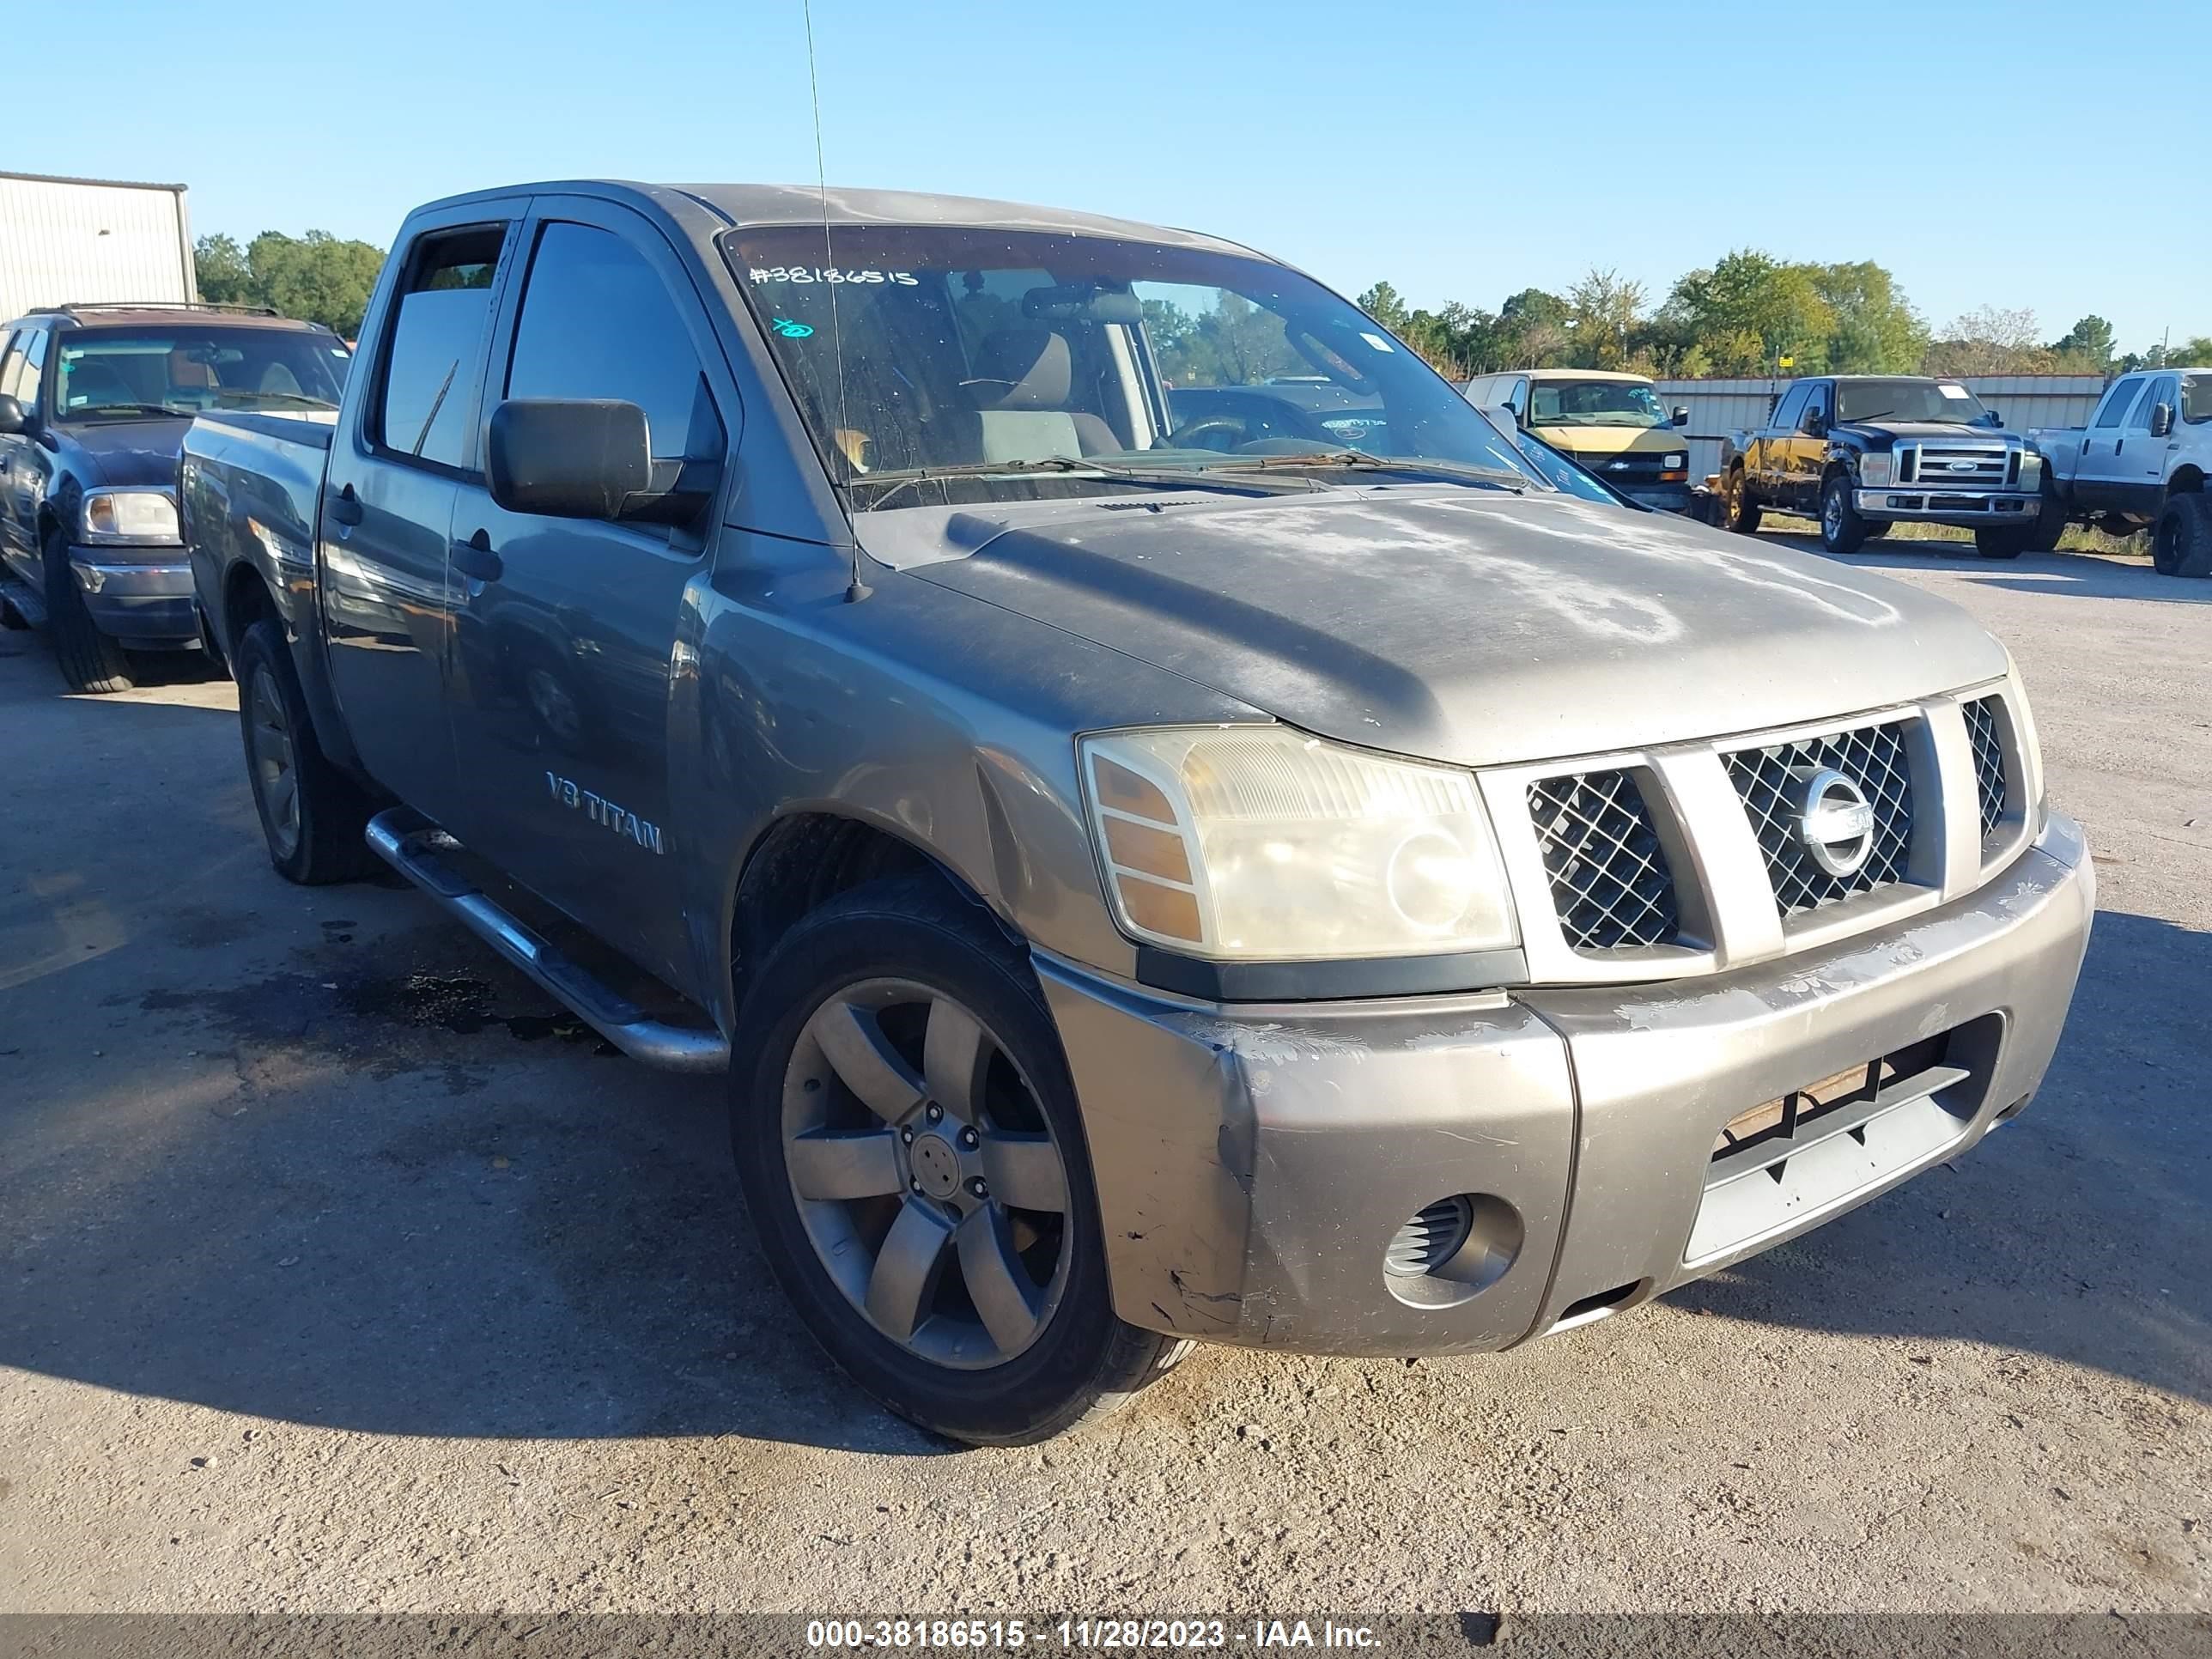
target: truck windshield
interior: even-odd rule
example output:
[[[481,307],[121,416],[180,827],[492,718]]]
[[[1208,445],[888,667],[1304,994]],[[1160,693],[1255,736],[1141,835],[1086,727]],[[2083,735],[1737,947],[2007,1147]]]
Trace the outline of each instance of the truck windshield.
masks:
[[[1972,393],[1956,383],[1904,380],[1839,380],[1836,386],[1837,420],[1841,422],[1887,419],[1900,421],[1966,424],[1989,424],[1990,414]]]
[[[829,469],[856,509],[1140,489],[1130,468],[1153,480],[1304,471],[1378,479],[1376,461],[1431,462],[1468,484],[1541,485],[1506,442],[1440,376],[1349,303],[1285,267],[1255,258],[1107,237],[948,226],[817,226],[756,228],[727,233],[723,248]]]
[[[178,325],[73,330],[61,337],[57,398],[62,420],[78,421],[167,412],[187,416],[206,409],[336,408],[342,392],[349,356],[334,336],[303,329]]]
[[[1528,420],[1531,426],[1566,425],[1647,428],[1668,425],[1670,416],[1650,386],[1633,382],[1592,380],[1536,383],[1531,386]]]

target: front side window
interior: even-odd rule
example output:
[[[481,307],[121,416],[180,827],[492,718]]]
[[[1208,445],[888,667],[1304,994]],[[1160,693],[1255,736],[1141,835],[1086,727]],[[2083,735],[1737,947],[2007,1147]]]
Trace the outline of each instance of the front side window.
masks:
[[[1811,387],[1804,413],[1799,423],[1801,431],[1814,433],[1819,423],[1828,416],[1830,396],[1828,386],[1817,382]]]
[[[1791,432],[1796,431],[1810,394],[1810,386],[1800,382],[1786,392],[1772,419],[1773,427],[1778,431]]]
[[[815,225],[744,228],[724,237],[724,251],[828,467],[856,508],[1059,495],[1080,473],[1089,491],[1114,487],[1113,469],[1173,470],[1193,477],[1304,465],[1343,466],[1359,451],[1376,461],[1433,461],[1443,472],[1485,470],[1517,488],[1531,479],[1524,464],[1459,392],[1346,301],[1291,270],[1261,258],[1109,237],[957,227]]]
[[[2094,424],[2098,428],[2112,428],[2121,425],[2127,411],[2143,383],[2140,377],[2129,377],[2117,383],[2107,394],[2094,418]]]
[[[1641,429],[1668,425],[1671,417],[1650,386],[1640,383],[1592,380],[1586,381],[1544,381],[1533,386],[1529,424],[1535,426],[1620,427]]]
[[[2170,374],[2159,377],[2149,382],[2148,390],[2136,406],[2130,424],[2132,428],[2148,431],[2151,426],[2156,408],[2160,404],[2176,404],[2179,395],[2179,376]]]
[[[55,386],[56,419],[74,422],[171,415],[188,416],[206,410],[335,409],[341,397],[349,354],[333,335],[301,329],[179,323],[173,325],[78,328],[60,335]]]
[[[1881,420],[1954,424],[1994,424],[1989,412],[1972,392],[1958,383],[1903,380],[1869,380],[1838,382],[1836,390],[1836,418],[1839,423]]]
[[[32,408],[32,400],[19,391],[27,341],[33,336],[33,331],[20,331],[0,343],[5,349],[0,349],[0,393],[17,398],[27,413]]]
[[[428,235],[416,245],[395,306],[371,439],[382,447],[400,455],[458,469],[469,465],[468,416],[483,364],[492,289],[506,230],[502,224]]]
[[[508,398],[615,398],[640,405],[647,417],[652,454],[657,459],[706,458],[702,445],[719,445],[720,431],[704,393],[700,361],[689,331],[666,287],[641,252],[610,231],[570,222],[545,224],[531,263],[505,387]]]

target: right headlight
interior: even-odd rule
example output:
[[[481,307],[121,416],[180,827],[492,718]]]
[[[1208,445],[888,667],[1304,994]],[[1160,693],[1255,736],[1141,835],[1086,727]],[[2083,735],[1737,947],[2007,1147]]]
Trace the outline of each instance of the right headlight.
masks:
[[[1129,730],[1083,739],[1079,750],[1095,839],[1116,920],[1130,936],[1192,956],[1231,960],[1317,960],[1421,955],[1511,948],[1518,930],[1494,837],[1471,773],[1382,757],[1277,726]]]

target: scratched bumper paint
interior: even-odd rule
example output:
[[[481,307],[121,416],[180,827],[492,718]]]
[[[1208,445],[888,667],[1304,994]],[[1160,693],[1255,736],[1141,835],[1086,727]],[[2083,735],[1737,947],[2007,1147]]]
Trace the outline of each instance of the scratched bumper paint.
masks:
[[[1389,1355],[1502,1349],[1574,1318],[1577,1303],[1619,1293],[1614,1311],[1831,1219],[1972,1144],[2040,1083],[2063,1025],[2094,910],[2094,876],[2076,827],[2056,816],[2039,842],[1968,898],[1844,944],[1694,983],[1261,1008],[1173,1004],[1052,962],[1041,964],[1086,1118],[1117,1310],[1133,1324],[1220,1341],[1319,1352]],[[1831,1073],[1982,1018],[2000,1036],[1978,1060],[1954,1138],[1926,1155],[1826,1194],[1737,1252],[1684,1266],[1719,1127],[1741,1110]],[[1513,1206],[1522,1235],[1510,1266],[1480,1290],[1449,1287],[1439,1304],[1415,1305],[1393,1291],[1382,1267],[1392,1235],[1424,1205],[1460,1193],[1492,1195]]]

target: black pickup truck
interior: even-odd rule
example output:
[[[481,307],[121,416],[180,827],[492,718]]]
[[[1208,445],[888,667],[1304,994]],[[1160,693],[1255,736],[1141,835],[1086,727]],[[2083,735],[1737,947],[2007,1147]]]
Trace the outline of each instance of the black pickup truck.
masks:
[[[2013,558],[2029,550],[2038,534],[2042,457],[2021,437],[2003,431],[2000,419],[1962,385],[1924,377],[1837,376],[1798,380],[1784,388],[1765,428],[1734,434],[1722,457],[1723,499],[1730,527],[1754,533],[1766,509],[1781,509],[1818,518],[1823,546],[1832,554],[1848,554],[1896,522],[1923,522],[1971,528],[1984,557]]]
[[[1549,483],[1510,436],[1349,302],[1281,264],[1215,238],[1044,208],[887,192],[570,182],[481,192],[418,210],[394,242],[335,425],[254,412],[204,414],[185,439],[179,509],[200,599],[238,680],[246,774],[276,868],[295,882],[342,880],[380,857],[636,1059],[723,1078],[739,1176],[763,1256],[824,1348],[898,1412],[967,1440],[1035,1440],[1130,1396],[1198,1340],[1368,1356],[1496,1349],[1607,1316],[1820,1224],[1966,1149],[2027,1103],[2050,1059],[2087,939],[2095,879],[2075,826],[2045,806],[2032,717],[2005,651],[1965,613],[1921,591]]]

